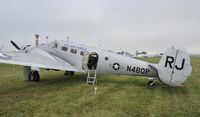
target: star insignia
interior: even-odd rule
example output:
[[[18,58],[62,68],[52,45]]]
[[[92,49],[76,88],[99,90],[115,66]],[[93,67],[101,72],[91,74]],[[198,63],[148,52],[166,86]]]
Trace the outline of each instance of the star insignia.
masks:
[[[114,63],[113,65],[113,69],[116,71],[120,69],[120,64],[118,63]]]

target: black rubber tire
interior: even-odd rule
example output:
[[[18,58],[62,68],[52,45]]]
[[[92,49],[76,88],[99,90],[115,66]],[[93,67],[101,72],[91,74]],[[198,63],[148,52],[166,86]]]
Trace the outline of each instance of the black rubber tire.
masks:
[[[69,75],[69,71],[65,71],[64,75],[67,75],[65,76]]]
[[[74,76],[75,72],[73,71],[66,71],[65,74],[67,76]]]
[[[38,72],[39,71],[31,71],[29,75],[29,81],[31,81],[38,82],[40,78],[40,76]]]
[[[70,76],[74,76],[75,72],[74,71],[70,71],[69,75],[70,73]]]

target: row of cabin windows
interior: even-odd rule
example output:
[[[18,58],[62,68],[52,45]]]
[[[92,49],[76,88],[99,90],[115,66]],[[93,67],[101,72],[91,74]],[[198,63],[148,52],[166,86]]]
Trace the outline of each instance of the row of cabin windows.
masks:
[[[77,54],[77,50],[72,48],[70,51],[71,53],[76,54]],[[67,52],[68,48],[67,47],[63,47],[60,49]],[[80,54],[81,55],[83,56],[85,52],[81,51]]]
[[[69,49],[67,47],[63,47],[61,48],[63,51],[67,51]]]
[[[77,50],[75,49],[71,49],[71,51],[70,52],[74,54],[77,54]],[[67,52],[68,48],[67,47],[63,47],[61,48],[62,50]],[[83,56],[85,53],[86,52],[81,51],[80,54],[81,55]],[[107,57],[105,57],[105,61],[108,61],[109,58]]]

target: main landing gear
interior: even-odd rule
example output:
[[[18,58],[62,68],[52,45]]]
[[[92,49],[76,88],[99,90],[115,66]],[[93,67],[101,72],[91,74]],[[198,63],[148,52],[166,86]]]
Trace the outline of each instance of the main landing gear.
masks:
[[[25,66],[24,69],[23,79],[26,81],[38,82],[40,80],[40,76],[38,71],[40,70],[31,70],[31,67]]]
[[[74,76],[75,72],[73,71],[66,71],[64,75],[69,76]]]
[[[31,81],[38,82],[40,78],[40,76],[38,72],[39,71],[31,71],[29,74],[29,81]]]

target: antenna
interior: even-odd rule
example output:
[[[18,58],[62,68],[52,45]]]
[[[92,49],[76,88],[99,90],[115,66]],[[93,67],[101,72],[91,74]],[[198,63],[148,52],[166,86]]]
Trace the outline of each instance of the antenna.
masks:
[[[48,40],[49,36],[46,36],[46,39],[48,45]]]
[[[39,43],[39,34],[35,34],[36,40],[36,47],[38,47]]]
[[[68,35],[67,37],[67,41],[69,41],[70,37]]]

